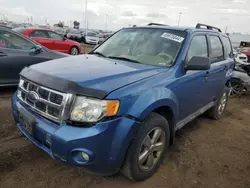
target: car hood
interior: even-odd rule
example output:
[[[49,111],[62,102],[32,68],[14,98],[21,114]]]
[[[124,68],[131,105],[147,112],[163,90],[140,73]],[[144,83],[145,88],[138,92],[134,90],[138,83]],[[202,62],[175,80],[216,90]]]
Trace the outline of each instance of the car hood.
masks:
[[[93,55],[80,55],[78,56],[73,56],[65,58],[49,61],[31,66],[30,69],[44,74],[73,82],[81,87],[94,89],[102,91],[106,93],[110,93],[112,91],[130,84],[146,78],[160,73],[168,70],[168,68],[163,67],[159,67],[134,63],[118,60],[104,58]]]

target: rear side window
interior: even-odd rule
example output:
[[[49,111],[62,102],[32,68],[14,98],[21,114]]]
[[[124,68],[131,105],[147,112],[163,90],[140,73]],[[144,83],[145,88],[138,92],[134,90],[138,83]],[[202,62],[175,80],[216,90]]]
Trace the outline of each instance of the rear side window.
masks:
[[[187,57],[187,61],[190,61],[192,57],[196,56],[203,57],[208,57],[208,47],[206,37],[204,35],[200,35],[198,36],[194,36],[194,38],[192,40],[188,53]]]
[[[212,50],[211,57],[213,63],[220,61],[224,59],[223,47],[221,41],[218,36],[210,36],[211,50]]]
[[[30,37],[43,38],[49,38],[49,37],[45,31],[35,30],[37,31],[34,31],[30,33]]]
[[[231,58],[233,58],[233,51],[231,43],[229,39],[230,38],[224,37],[223,38],[223,42],[225,46],[226,52],[229,56]]]

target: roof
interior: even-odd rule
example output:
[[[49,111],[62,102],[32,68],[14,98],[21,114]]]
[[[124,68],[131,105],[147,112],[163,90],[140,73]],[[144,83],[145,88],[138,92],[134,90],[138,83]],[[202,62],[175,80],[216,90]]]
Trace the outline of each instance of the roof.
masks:
[[[152,25],[148,26],[139,26],[135,28],[145,28],[161,29],[175,30],[180,31],[186,31],[190,33],[197,32],[206,32],[219,33],[226,36],[226,34],[224,34],[220,32],[219,32],[216,30],[205,29],[201,28],[190,27],[186,27],[180,26],[182,27],[176,26],[169,26]],[[134,28],[136,27],[132,27]]]

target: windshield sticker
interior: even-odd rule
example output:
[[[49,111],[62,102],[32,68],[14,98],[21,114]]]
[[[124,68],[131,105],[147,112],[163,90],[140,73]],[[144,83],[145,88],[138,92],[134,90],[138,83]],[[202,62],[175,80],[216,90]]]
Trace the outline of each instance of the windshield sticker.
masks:
[[[164,38],[175,41],[181,43],[184,39],[185,38],[169,33],[164,33],[160,36],[163,38]]]

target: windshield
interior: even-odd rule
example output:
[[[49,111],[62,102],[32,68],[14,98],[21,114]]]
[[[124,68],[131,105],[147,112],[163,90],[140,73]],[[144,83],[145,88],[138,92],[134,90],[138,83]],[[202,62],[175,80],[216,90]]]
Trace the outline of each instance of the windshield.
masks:
[[[183,31],[169,30],[165,29],[141,28],[130,28],[121,30],[115,34],[104,43],[96,49],[93,53],[97,53],[101,54],[105,57],[108,57],[133,60],[134,62],[138,62],[144,64],[159,66],[171,66],[174,64],[179,51],[185,38],[186,33]]]

